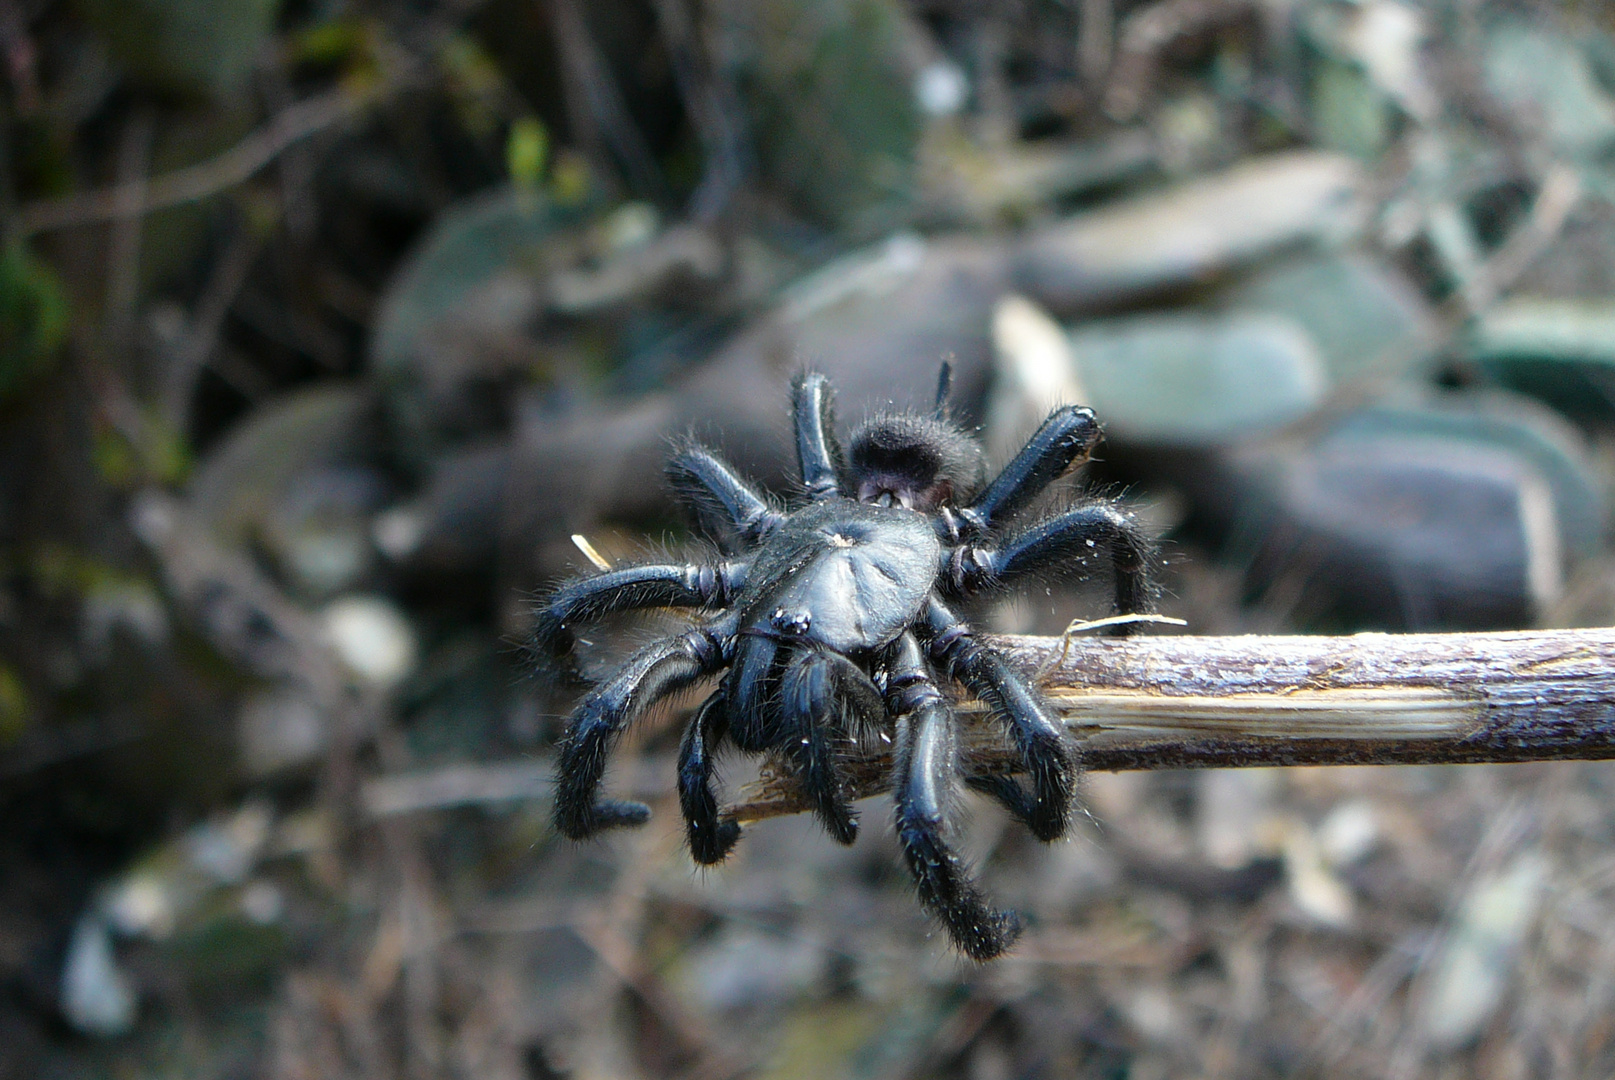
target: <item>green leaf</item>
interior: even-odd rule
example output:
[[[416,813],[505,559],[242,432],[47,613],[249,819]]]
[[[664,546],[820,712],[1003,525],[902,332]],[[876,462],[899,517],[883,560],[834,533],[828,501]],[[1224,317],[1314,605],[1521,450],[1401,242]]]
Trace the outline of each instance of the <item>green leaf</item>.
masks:
[[[18,243],[0,250],[0,401],[14,392],[28,379],[48,367],[64,342],[68,326],[69,308],[64,289],[53,271],[44,263],[34,258]]]
[[[547,130],[541,120],[535,117],[523,117],[512,123],[507,137],[506,150],[507,166],[512,183],[525,191],[538,191],[548,153],[549,141]]]
[[[1363,72],[1352,66],[1332,61],[1323,61],[1315,77],[1312,90],[1313,122],[1318,143],[1324,147],[1367,159],[1375,157],[1385,146],[1389,139],[1392,122],[1390,103]]]
[[[14,669],[8,665],[0,662],[0,747],[10,744],[22,736],[28,725],[31,709],[26,689]]]

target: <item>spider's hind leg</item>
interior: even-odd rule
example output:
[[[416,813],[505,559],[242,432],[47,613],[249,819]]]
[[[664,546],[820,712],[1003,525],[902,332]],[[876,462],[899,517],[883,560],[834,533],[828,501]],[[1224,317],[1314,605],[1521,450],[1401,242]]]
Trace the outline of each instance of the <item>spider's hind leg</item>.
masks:
[[[808,649],[797,653],[786,665],[780,680],[782,711],[778,745],[800,769],[802,784],[818,818],[838,843],[851,844],[857,839],[858,819],[845,796],[846,781],[837,759],[837,749],[826,721],[850,713],[867,721],[877,721],[885,713],[881,697],[868,676],[846,657],[828,650]]]
[[[1038,839],[1048,841],[1063,837],[1069,821],[1079,768],[1075,749],[1069,742],[1063,725],[1030,683],[997,651],[977,641],[965,625],[934,597],[924,617],[932,654],[942,666],[988,706],[992,715],[1007,725],[1032,782],[1029,793],[1012,780],[972,780],[970,785],[996,798],[1025,823]]]
[[[973,960],[984,961],[1001,955],[1018,937],[1021,927],[1017,914],[993,908],[975,885],[962,862],[942,837],[959,768],[955,716],[933,682],[913,635],[903,635],[889,669],[887,705],[898,717],[894,778],[897,834],[923,906],[943,922],[956,946]]]
[[[681,809],[686,820],[688,841],[694,860],[705,865],[717,864],[725,858],[738,840],[741,829],[735,821],[721,821],[718,801],[712,786],[716,749],[727,730],[727,703],[721,689],[708,698],[697,711],[685,732],[678,759],[678,787]]]
[[[711,628],[700,628],[651,644],[631,658],[583,699],[569,722],[558,760],[553,819],[557,830],[572,839],[582,839],[609,828],[641,824],[648,819],[650,809],[641,803],[598,798],[608,753],[628,725],[661,699],[719,670],[726,662],[721,634]]]

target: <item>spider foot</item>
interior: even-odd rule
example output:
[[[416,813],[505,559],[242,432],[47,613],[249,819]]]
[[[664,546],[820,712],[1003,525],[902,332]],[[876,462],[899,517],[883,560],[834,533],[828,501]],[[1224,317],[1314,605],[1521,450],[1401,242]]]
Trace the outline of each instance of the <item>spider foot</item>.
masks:
[[[1057,806],[1058,800],[1040,799],[1026,791],[1015,779],[1005,776],[967,776],[965,783],[972,789],[988,796],[998,802],[1027,827],[1038,840],[1048,842],[1060,839],[1065,835],[1069,820],[1069,801]]]
[[[962,862],[941,840],[934,826],[912,821],[899,821],[899,836],[904,855],[915,880],[922,905],[943,923],[952,941],[966,956],[978,962],[994,959],[1009,949],[1022,933],[1022,923],[1017,913],[993,908],[972,882]]]
[[[703,865],[714,865],[724,861],[740,838],[741,826],[733,820],[722,820],[715,823],[691,821],[687,822],[687,837],[693,860]]]
[[[859,830],[859,815],[839,794],[816,787],[811,782],[806,785],[806,793],[812,805],[812,812],[836,842],[849,847],[855,843]]]
[[[582,840],[602,831],[617,828],[643,825],[649,820],[651,812],[648,805],[634,801],[602,800],[587,805],[571,806],[563,801],[557,801],[553,822],[560,833],[574,840]]]

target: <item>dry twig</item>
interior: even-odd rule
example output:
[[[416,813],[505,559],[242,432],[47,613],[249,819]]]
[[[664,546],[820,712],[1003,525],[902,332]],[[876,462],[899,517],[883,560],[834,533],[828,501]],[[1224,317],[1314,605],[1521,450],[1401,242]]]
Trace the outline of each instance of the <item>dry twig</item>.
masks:
[[[1557,240],[1572,213],[1580,203],[1586,188],[1578,171],[1562,163],[1554,166],[1545,176],[1528,216],[1458,291],[1457,297],[1464,314],[1471,315],[1485,311],[1523,275]]]
[[[206,198],[248,180],[288,148],[359,114],[380,96],[381,90],[360,93],[341,88],[294,104],[228,150],[204,162],[148,179],[136,179],[107,188],[23,205],[10,225],[12,235],[20,238],[56,228],[128,218]]]
[[[1007,637],[996,640],[1024,671],[1050,669],[1043,690],[1076,734],[1087,769],[1105,771],[1240,766],[1463,763],[1615,758],[1615,628],[1494,633],[1402,635],[1364,634],[1346,637],[1157,637],[1126,640]],[[732,812],[738,820],[751,821],[807,809],[790,777],[767,775]],[[1003,772],[1015,765],[1009,748],[989,725],[970,725],[965,742],[974,773]],[[848,774],[854,799],[883,791],[890,758],[874,754],[850,763]],[[979,714],[982,706],[970,702],[960,711]]]

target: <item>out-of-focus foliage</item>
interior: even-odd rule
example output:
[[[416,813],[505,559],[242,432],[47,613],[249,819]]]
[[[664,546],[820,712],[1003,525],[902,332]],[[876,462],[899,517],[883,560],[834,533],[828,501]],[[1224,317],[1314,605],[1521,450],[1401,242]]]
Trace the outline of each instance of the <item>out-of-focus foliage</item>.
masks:
[[[69,304],[53,269],[31,256],[21,245],[13,244],[0,249],[0,400],[14,392],[30,377],[45,369],[56,357],[66,337]]]
[[[922,122],[903,39],[910,15],[902,5],[885,0],[792,0],[756,5],[739,0],[718,6],[717,14],[737,83],[751,105],[750,120],[758,135],[757,150],[765,175],[815,217],[860,236],[900,222],[914,196],[916,153]]]
[[[281,0],[75,0],[86,21],[102,35],[116,57],[134,73],[161,88],[207,92],[220,97],[241,91],[265,50],[270,47]]]

